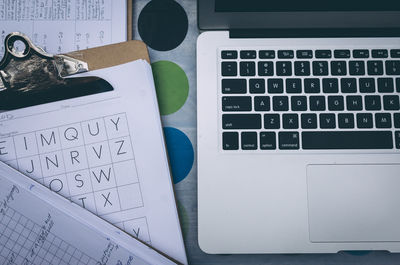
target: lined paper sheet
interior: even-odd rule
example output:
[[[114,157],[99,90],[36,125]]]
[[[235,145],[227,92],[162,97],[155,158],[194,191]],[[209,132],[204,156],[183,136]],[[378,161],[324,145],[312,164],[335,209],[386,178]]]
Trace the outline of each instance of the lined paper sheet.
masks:
[[[127,37],[127,4],[126,0],[104,0],[100,1],[82,0],[59,0],[47,1],[41,0],[37,1],[19,0],[0,0],[0,59],[4,53],[4,40],[7,35],[12,32],[17,31],[21,32],[30,37],[33,42],[38,45],[46,51],[55,54],[64,53],[119,42],[126,41]]]
[[[176,264],[140,242],[86,211],[45,188],[0,162],[0,264],[46,264],[51,265],[55,264],[66,265],[72,264],[81,265],[135,264],[139,265],[146,264]]]
[[[83,74],[78,76],[98,76],[109,82],[114,89],[113,91],[16,110],[0,113],[0,160],[10,165],[19,171],[122,229],[182,263],[187,263],[164,142],[158,107],[150,65],[141,59],[130,63]]]

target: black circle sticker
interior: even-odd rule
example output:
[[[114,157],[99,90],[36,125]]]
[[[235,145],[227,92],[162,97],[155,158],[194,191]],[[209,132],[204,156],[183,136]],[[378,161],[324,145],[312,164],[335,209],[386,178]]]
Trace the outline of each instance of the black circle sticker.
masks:
[[[179,46],[185,38],[188,30],[188,18],[186,13],[180,4],[172,0],[152,0],[143,8],[139,16],[138,25],[138,31],[143,41],[150,47],[155,50],[162,51],[169,51]]]

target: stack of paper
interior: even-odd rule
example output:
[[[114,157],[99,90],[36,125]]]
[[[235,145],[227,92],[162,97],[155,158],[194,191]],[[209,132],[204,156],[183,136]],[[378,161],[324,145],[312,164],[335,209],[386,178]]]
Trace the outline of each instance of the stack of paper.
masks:
[[[0,162],[0,264],[57,264],[64,265],[75,264],[79,265],[112,264],[176,264],[154,250],[90,213],[40,185]]]
[[[182,263],[187,263],[164,142],[158,107],[150,65],[146,61],[138,60],[126,64],[86,73],[78,76],[97,76],[107,81],[115,89],[112,91],[5,112],[0,115],[0,160],[10,165],[19,171],[88,210]],[[30,204],[31,209],[44,207],[41,204]],[[80,233],[70,229],[71,236]]]

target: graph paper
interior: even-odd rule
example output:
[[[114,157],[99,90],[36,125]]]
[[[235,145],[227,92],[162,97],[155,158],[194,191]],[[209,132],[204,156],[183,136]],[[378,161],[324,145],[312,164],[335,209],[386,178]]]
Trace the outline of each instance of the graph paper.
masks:
[[[154,250],[82,208],[18,172],[0,161],[0,264],[52,265],[56,264],[67,265],[72,264],[79,265],[144,264],[176,264]]]

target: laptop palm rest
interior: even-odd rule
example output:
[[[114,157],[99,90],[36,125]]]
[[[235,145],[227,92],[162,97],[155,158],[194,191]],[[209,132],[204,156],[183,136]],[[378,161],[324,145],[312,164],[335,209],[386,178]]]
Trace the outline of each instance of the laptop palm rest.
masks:
[[[391,164],[389,165],[308,165],[307,170],[308,202],[310,242],[381,242],[400,241],[400,164]]]

